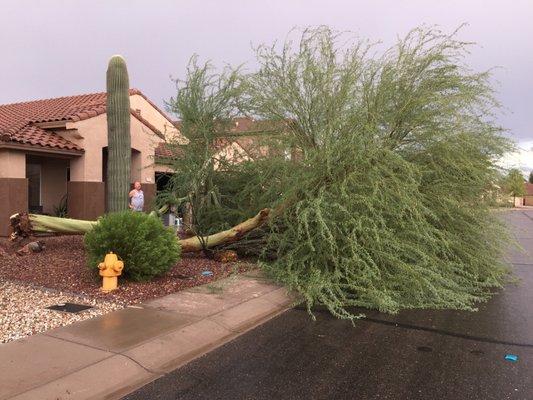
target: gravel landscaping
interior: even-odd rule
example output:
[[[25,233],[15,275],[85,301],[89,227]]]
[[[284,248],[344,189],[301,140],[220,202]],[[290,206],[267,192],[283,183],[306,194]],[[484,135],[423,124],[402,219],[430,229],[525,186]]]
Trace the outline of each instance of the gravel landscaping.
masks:
[[[30,254],[25,256],[19,256],[14,253],[21,244],[15,246],[6,239],[0,239],[0,249],[4,248],[4,253],[0,252],[0,279],[26,283],[76,294],[95,299],[102,299],[121,304],[132,304],[159,297],[181,290],[195,286],[202,285],[228,276],[236,272],[244,272],[255,265],[242,261],[231,263],[222,263],[208,259],[198,254],[184,254],[179,262],[166,274],[149,282],[129,282],[119,277],[119,288],[108,294],[100,292],[101,279],[95,270],[91,271],[86,264],[86,257],[82,236],[54,236],[39,238],[47,246],[43,252]],[[203,271],[210,271],[212,275],[202,275]]]
[[[57,327],[66,325],[110,312],[124,307],[124,304],[78,296],[57,291],[34,287],[30,285],[5,281],[0,281],[0,343],[4,343]],[[93,308],[74,314],[46,309],[46,307],[68,302],[92,306]]]
[[[0,343],[4,343],[54,328],[97,316],[122,308],[128,305],[159,297],[191,287],[201,285],[253,268],[254,264],[242,261],[230,263],[223,263],[208,259],[198,254],[184,254],[182,258],[166,275],[147,282],[129,282],[119,276],[119,289],[107,294],[100,291],[102,281],[97,272],[87,267],[85,250],[82,236],[52,236],[39,238],[45,245],[44,251],[21,256],[15,253],[23,244],[10,242],[6,239],[0,238]],[[67,302],[93,306],[93,308],[74,314],[46,309],[46,307]]]

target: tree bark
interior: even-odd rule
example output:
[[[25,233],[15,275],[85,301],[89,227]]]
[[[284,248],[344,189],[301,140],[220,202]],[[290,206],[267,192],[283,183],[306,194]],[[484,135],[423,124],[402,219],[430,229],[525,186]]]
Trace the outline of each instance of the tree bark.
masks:
[[[186,239],[179,240],[182,253],[199,251],[204,249],[204,244],[208,248],[223,244],[231,243],[237,241],[248,232],[262,225],[269,217],[271,210],[267,208],[262,210],[255,216],[225,231],[220,232],[201,238],[197,236]]]

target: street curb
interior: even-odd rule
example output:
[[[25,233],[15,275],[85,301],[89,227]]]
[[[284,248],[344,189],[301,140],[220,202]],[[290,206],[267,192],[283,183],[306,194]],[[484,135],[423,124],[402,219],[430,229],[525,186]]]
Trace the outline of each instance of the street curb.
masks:
[[[85,342],[86,338],[82,336],[76,336],[76,324],[61,328],[69,333],[69,337],[62,337],[54,331],[28,338],[25,343],[18,342],[18,346],[25,346],[41,337],[48,337],[63,341],[67,344],[95,352],[107,352],[105,357],[72,370],[65,366],[66,373],[47,381],[31,383],[25,382],[23,370],[16,382],[5,382],[9,387],[20,385],[22,389],[4,397],[0,396],[1,400],[28,400],[37,398],[41,400],[105,399],[114,400],[122,397],[228,342],[284,312],[295,304],[295,297],[289,294],[284,288],[268,283],[258,277],[241,275],[237,281],[228,281],[226,293],[211,294],[219,311],[209,315],[201,314],[194,316],[194,309],[184,317],[190,318],[190,322],[175,329],[152,335],[127,348],[115,351]],[[180,296],[187,295],[187,299],[194,298],[194,293],[202,300],[209,297],[208,284],[185,293],[179,292],[165,296],[176,309],[172,310],[161,310],[148,303],[140,306],[147,312],[159,312],[164,311],[170,315],[184,315],[180,301]],[[112,318],[113,312],[91,320]],[[26,381],[32,380],[32,376],[27,376]]]
[[[191,362],[218,348],[255,328],[276,317],[292,307],[286,307],[275,312],[257,321],[243,330],[236,332],[232,332],[228,335],[218,340],[212,342],[205,346],[192,350],[184,357],[178,357],[173,361],[167,363],[160,366],[160,374],[157,375],[143,381],[132,384],[122,388],[114,392],[108,394],[103,398],[106,400],[120,400],[125,396],[158,379],[166,374]]]

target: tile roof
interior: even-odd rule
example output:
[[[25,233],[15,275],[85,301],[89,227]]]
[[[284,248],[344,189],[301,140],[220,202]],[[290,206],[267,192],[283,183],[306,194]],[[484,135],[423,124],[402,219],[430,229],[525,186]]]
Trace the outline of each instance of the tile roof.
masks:
[[[181,151],[182,150],[178,147],[165,142],[160,142],[155,149],[154,153],[156,158],[161,159],[171,159],[177,156]]]
[[[12,142],[49,148],[83,151],[79,146],[53,132],[40,128],[34,124],[58,121],[71,121],[76,122],[97,116],[106,112],[106,92],[56,98],[0,105],[0,142]],[[135,111],[131,110],[131,114],[155,133],[161,136],[163,135],[156,128]],[[130,95],[140,95],[167,118],[162,112],[137,89],[130,89]]]
[[[84,152],[82,148],[74,143],[66,139],[54,132],[48,131],[38,127],[29,125],[23,128],[12,135],[10,141],[33,146],[56,148],[64,150],[71,150],[80,152]]]

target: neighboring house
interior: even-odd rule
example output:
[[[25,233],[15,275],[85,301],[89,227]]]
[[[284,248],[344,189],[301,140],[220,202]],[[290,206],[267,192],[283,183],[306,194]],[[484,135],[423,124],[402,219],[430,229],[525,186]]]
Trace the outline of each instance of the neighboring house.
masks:
[[[68,207],[68,216],[72,218],[92,220],[105,213],[105,186],[107,162],[107,138],[106,93],[96,93],[3,105],[0,106],[0,237],[9,234],[9,216],[15,212],[30,211],[53,215],[55,209],[66,196]],[[168,167],[156,164],[156,159],[165,153],[164,140],[179,137],[179,132],[169,117],[137,89],[130,89],[131,123],[131,182],[138,180],[142,183],[148,208],[156,192],[155,178],[157,172],[168,172]]]
[[[245,117],[234,118],[226,134],[215,142],[216,150],[215,158],[223,158],[237,162],[252,160],[258,157],[267,155],[269,150],[265,143],[260,142],[278,132],[275,129],[275,125],[267,121],[256,120]]]
[[[285,123],[276,122],[264,120],[257,120],[247,117],[237,117],[232,120],[229,126],[225,126],[226,131],[220,134],[214,144],[214,159],[220,159],[224,158],[228,161],[239,162],[266,156],[272,153],[272,149],[269,149],[269,140],[271,140],[281,133],[286,130]],[[175,146],[162,144],[158,152],[161,159],[165,159],[171,164],[173,158],[179,157],[178,150]],[[181,128],[181,122],[176,120],[175,125],[179,131]],[[287,157],[293,156],[294,151],[287,149]],[[219,163],[215,162],[215,166]]]
[[[523,205],[528,206],[533,206],[533,184],[528,182],[526,182],[525,185],[525,195],[523,198]]]

